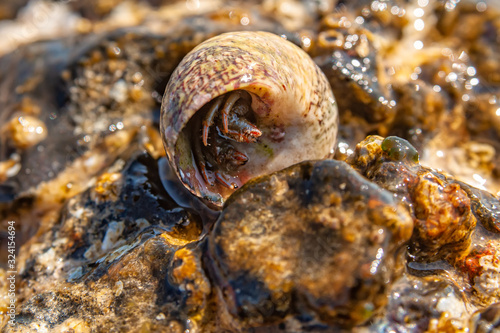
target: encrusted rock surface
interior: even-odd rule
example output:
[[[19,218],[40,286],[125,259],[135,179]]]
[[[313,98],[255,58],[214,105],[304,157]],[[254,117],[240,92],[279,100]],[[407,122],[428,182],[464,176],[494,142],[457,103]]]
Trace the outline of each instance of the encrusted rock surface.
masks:
[[[410,238],[413,222],[408,213],[390,193],[367,181],[344,162],[328,160],[321,162],[306,162],[286,169],[278,173],[247,185],[227,202],[224,210],[209,238],[207,264],[215,279],[219,295],[223,298],[227,311],[241,322],[240,326],[280,325],[286,317],[285,326],[293,318],[308,327],[323,322],[340,327],[348,328],[364,322],[386,302],[386,292],[397,271],[395,259],[400,246]],[[241,329],[237,325],[233,330]]]

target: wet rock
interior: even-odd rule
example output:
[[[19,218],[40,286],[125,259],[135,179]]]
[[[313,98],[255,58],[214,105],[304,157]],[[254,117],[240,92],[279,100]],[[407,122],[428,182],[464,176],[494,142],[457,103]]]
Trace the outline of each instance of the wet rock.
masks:
[[[52,179],[69,164],[84,152],[77,143],[78,139],[73,132],[71,121],[58,107],[64,95],[61,89],[59,76],[67,61],[69,50],[67,46],[67,41],[53,41],[41,44],[34,44],[19,48],[16,52],[0,58],[0,75],[3,79],[0,85],[1,91],[9,91],[8,95],[3,94],[0,98],[3,108],[0,118],[1,130],[8,134],[2,138],[2,148],[0,152],[0,160],[6,160],[18,156],[18,162],[19,166],[17,171],[7,175],[3,183],[14,188],[19,195],[42,182]],[[56,57],[46,57],[50,53],[59,55]],[[28,59],[37,59],[37,61],[28,61]],[[30,130],[29,123],[34,127]]]
[[[392,106],[394,102],[390,102],[390,97],[384,85],[385,82],[379,82],[377,74],[379,69],[378,59],[375,45],[370,32],[354,24],[352,28],[347,28],[340,20],[328,24],[324,31],[318,33],[317,50],[311,52],[319,53],[314,59],[327,77],[336,95],[345,97],[338,100],[339,109],[350,114],[360,117],[370,122],[382,122],[393,114]]]
[[[462,260],[457,263],[457,269],[466,275],[467,289],[472,292],[476,301],[483,305],[491,304],[500,301],[500,248],[498,244],[498,237],[495,241],[491,240],[484,243],[485,236],[480,237],[475,237],[475,241],[469,253]]]
[[[473,211],[476,217],[481,223],[484,228],[493,233],[500,233],[500,201],[498,197],[484,190],[479,189],[459,181],[455,181],[467,194],[471,201]]]
[[[38,244],[31,246],[22,266],[20,275],[25,282],[20,293],[26,299],[16,320],[20,324],[8,332],[15,332],[42,327],[52,330],[66,328],[109,331],[126,329],[130,320],[137,322],[137,327],[157,329],[170,327],[174,332],[192,328],[204,317],[211,288],[202,268],[199,250],[196,245],[203,232],[200,217],[179,207],[166,193],[159,176],[156,160],[149,155],[135,151],[128,159],[128,164],[118,161],[97,179],[93,187],[70,200],[62,211],[59,222],[37,238]]]
[[[442,174],[432,169],[421,166],[418,162],[418,155],[413,147],[403,139],[391,137],[384,139],[380,137],[369,137],[359,145],[349,162],[363,174],[376,183],[394,193],[409,208],[415,223],[407,254],[407,269],[412,275],[427,276],[444,273],[457,274],[460,287],[470,293],[469,297],[480,304],[488,304],[499,301],[498,286],[500,287],[498,233],[497,227],[498,205],[498,198],[488,192],[474,188],[447,175]]]
[[[135,29],[127,29],[112,32],[99,38],[87,39],[73,57],[61,76],[64,83],[68,99],[66,109],[75,124],[75,131],[85,136],[85,145],[92,147],[101,137],[118,130],[138,127],[147,120],[152,118],[153,111],[159,108],[159,101],[155,96],[162,94],[163,84],[182,57],[183,51],[175,53],[170,51],[171,41],[165,41],[165,36],[156,35]],[[163,61],[168,55],[172,61]]]
[[[497,111],[500,107],[500,99],[490,93],[478,93],[477,96],[465,105],[465,114],[467,118],[467,127],[473,139],[489,148],[490,152],[472,160],[479,160],[476,166],[477,169],[486,174],[491,173],[494,175],[500,175],[500,155],[496,153],[500,150],[500,120]]]
[[[375,321],[375,323],[370,329],[375,332],[403,332],[414,333],[427,331],[450,332],[455,332],[466,329],[468,323],[463,316],[467,313],[466,297],[457,285],[445,278],[438,276],[421,277],[421,278],[409,275],[404,275],[394,283],[391,289],[385,317]]]
[[[149,155],[137,153],[135,157],[130,157],[130,162],[126,165],[119,161],[99,177],[93,187],[68,201],[62,210],[59,222],[39,238],[40,245],[33,248],[22,274],[24,278],[34,281],[40,281],[62,271],[77,270],[82,274],[88,271],[95,261],[104,256],[112,250],[128,244],[143,230],[156,226],[174,234],[182,241],[187,242],[196,240],[201,236],[202,230],[200,217],[179,208],[162,187],[155,160]],[[76,277],[65,277],[74,281]],[[55,264],[53,260],[64,264]]]
[[[446,99],[440,94],[434,91],[431,86],[424,82],[418,81],[404,84],[398,83],[393,83],[393,89],[397,103],[394,119],[387,123],[387,132],[406,139],[418,148],[422,147],[431,136],[439,129],[443,126],[444,117],[443,115],[446,109]]]
[[[471,242],[472,232],[476,224],[476,219],[471,209],[471,202],[466,192],[456,183],[447,181],[444,176],[433,170],[421,166],[418,162],[418,153],[406,140],[395,137],[389,137],[385,139],[378,137],[369,137],[357,146],[355,152],[349,160],[352,165],[363,174],[384,188],[394,193],[404,203],[408,206],[415,222],[415,227],[409,247],[409,254],[415,261],[426,262],[444,260],[452,262],[463,254],[468,248]]]
[[[500,303],[495,303],[482,310],[475,313],[471,319],[471,332],[478,333],[492,333],[500,331]]]
[[[464,2],[459,4],[449,5],[440,2],[436,2],[434,10],[438,13],[438,21],[436,25],[437,30],[444,36],[452,36],[461,41],[463,46],[476,64],[481,77],[489,83],[493,83],[497,84],[500,82],[499,69],[499,60],[498,43],[492,42],[497,39],[500,34],[498,22],[498,16],[495,11],[495,5],[486,3],[477,7],[474,2]]]
[[[342,96],[342,98],[336,98],[340,110],[339,115],[338,149],[335,158],[343,160],[350,154],[346,151],[354,148],[355,144],[364,139],[368,133],[372,133],[378,129],[381,124],[388,121],[394,117],[394,108],[395,103],[387,87],[387,82],[384,75],[380,75],[381,65],[378,50],[379,45],[372,31],[365,25],[357,23],[355,13],[368,4],[361,2],[350,2],[344,6],[353,7],[351,12],[342,6],[335,11],[324,16],[321,21],[317,34],[305,37],[311,44],[306,48],[328,79],[335,96]]]
[[[205,316],[204,310],[209,300],[210,284],[203,273],[196,248],[188,247],[178,242],[171,242],[172,236],[158,228],[144,231],[133,241],[109,253],[93,265],[93,269],[76,282],[68,282],[62,281],[35,295],[25,302],[16,319],[17,326],[7,328],[7,332],[21,332],[42,329],[50,331],[74,331],[79,332],[106,331],[110,332],[127,331],[139,332],[151,331],[183,332],[187,330],[198,331],[198,325]]]
[[[352,327],[369,319],[386,301],[385,293],[394,276],[396,265],[393,258],[399,247],[410,237],[412,222],[406,210],[401,207],[390,193],[367,181],[343,162],[329,160],[320,162],[305,162],[246,185],[229,199],[208,241],[209,252],[206,258],[206,263],[219,290],[219,294],[228,311],[228,329],[236,330],[241,328],[284,325],[292,319],[299,320],[304,328],[324,322],[338,327]]]

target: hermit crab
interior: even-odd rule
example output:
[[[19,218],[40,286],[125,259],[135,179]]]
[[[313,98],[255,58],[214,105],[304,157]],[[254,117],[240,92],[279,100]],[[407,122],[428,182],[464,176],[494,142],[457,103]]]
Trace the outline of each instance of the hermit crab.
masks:
[[[305,160],[327,158],[333,151],[337,134],[338,112],[336,102],[326,77],[307,54],[301,49],[284,38],[267,32],[233,32],[219,35],[200,44],[186,56],[172,74],[163,97],[161,113],[161,131],[164,145],[170,164],[186,188],[211,206],[217,208],[221,207],[228,196],[251,178],[276,171]]]

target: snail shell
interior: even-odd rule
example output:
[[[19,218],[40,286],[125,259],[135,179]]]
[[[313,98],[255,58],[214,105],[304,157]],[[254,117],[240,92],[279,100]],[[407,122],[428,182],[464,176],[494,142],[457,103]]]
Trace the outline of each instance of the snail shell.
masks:
[[[169,162],[185,186],[192,192],[213,207],[221,207],[228,196],[251,178],[276,171],[305,160],[327,158],[332,152],[335,145],[338,122],[338,112],[336,102],[326,77],[307,54],[297,46],[276,35],[265,32],[233,32],[219,35],[200,44],[186,56],[172,74],[163,97],[161,113],[161,133]],[[224,95],[237,95],[234,99],[239,100],[225,116],[221,109],[223,104],[226,109],[230,98]]]

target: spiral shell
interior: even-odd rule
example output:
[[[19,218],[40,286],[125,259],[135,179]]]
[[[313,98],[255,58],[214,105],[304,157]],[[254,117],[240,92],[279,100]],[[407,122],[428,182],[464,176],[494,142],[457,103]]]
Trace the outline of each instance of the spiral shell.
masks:
[[[236,189],[253,177],[273,172],[302,161],[327,158],[332,152],[335,145],[338,122],[338,112],[336,102],[326,77],[307,54],[298,47],[279,36],[265,32],[234,32],[220,35],[210,39],[199,45],[186,56],[172,74],[163,97],[161,115],[161,130],[165,149],[170,163],[185,186],[193,193],[214,207],[221,207],[225,199]],[[210,135],[227,140],[234,149],[249,158],[237,167],[225,172],[224,176],[231,186],[209,181],[205,174],[201,175],[199,156],[205,156],[199,149],[215,149],[214,144],[200,143],[203,130],[199,128],[201,120],[193,120],[198,112],[207,108],[211,101],[228,92],[245,90],[251,98],[251,114],[245,122],[256,126],[261,132],[242,143],[225,136],[222,124],[211,130]],[[207,163],[213,170],[217,170],[217,166]]]

